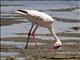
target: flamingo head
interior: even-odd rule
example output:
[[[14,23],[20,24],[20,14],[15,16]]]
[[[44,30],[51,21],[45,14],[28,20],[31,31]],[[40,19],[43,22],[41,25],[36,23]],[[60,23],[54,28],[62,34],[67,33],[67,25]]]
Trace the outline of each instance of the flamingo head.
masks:
[[[55,49],[59,48],[62,44],[62,42],[60,41],[56,41],[53,46],[54,50]]]

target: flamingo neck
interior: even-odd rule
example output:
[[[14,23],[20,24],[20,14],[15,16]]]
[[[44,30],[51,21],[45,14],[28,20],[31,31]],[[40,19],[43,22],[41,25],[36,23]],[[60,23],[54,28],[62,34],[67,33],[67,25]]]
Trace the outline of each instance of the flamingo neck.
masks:
[[[54,38],[55,40],[60,41],[55,32],[54,29],[49,29],[50,33]]]
[[[53,36],[55,40],[60,41],[56,34],[51,35]]]

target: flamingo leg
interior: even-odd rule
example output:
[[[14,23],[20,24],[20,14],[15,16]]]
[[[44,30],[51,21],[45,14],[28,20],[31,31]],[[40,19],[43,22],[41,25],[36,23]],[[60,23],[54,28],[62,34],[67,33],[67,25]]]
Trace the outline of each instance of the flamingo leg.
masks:
[[[36,49],[38,48],[38,47],[37,43],[35,39],[35,32],[38,27],[38,25],[37,25],[32,33],[33,39],[35,43]]]
[[[28,34],[28,36],[26,44],[25,49],[27,49],[30,36],[32,29],[34,25],[32,25]]]

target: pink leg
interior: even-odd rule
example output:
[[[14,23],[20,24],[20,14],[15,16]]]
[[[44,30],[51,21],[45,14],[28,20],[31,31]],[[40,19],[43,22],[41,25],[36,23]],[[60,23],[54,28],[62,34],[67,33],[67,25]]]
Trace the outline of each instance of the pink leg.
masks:
[[[33,39],[35,43],[36,49],[38,48],[37,41],[36,43],[35,36],[35,32],[38,26],[39,25],[37,25],[32,33]]]

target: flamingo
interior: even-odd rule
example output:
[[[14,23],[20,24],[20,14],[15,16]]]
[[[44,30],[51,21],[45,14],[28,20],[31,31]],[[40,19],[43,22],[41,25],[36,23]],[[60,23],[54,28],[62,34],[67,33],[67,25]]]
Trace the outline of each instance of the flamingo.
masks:
[[[62,45],[62,43],[60,40],[57,36],[54,30],[54,28],[53,28],[53,22],[54,22],[54,19],[50,15],[46,14],[47,13],[41,12],[36,10],[26,10],[26,9],[20,9],[15,11],[15,12],[18,16],[23,16],[32,23],[32,25],[28,34],[28,38],[26,43],[25,49],[27,49],[28,43],[29,42],[29,39],[31,34],[33,37],[35,37],[35,32],[38,27],[39,26],[46,28],[49,30],[50,33],[54,38],[55,39],[55,43],[53,44],[53,47],[50,48],[56,49],[59,48]],[[38,47],[37,44],[34,38],[34,42],[35,42],[36,47]],[[33,30],[33,33],[32,30],[35,24],[36,27],[35,27],[35,29]],[[31,33],[32,32],[32,33]]]

